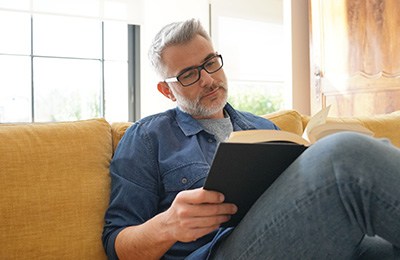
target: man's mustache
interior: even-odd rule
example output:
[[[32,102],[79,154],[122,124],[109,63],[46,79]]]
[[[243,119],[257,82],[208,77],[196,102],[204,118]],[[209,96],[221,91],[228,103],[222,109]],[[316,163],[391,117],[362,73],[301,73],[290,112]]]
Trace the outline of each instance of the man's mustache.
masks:
[[[206,87],[202,94],[203,95],[205,95],[213,91],[218,88],[222,88],[226,90],[226,89],[225,85],[226,86],[224,82],[219,82],[216,84],[214,84],[207,88]]]

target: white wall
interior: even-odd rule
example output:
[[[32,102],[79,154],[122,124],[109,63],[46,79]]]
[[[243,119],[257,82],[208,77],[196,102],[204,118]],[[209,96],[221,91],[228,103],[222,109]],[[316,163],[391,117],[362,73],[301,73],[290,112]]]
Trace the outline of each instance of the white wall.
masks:
[[[310,67],[309,44],[309,27],[308,4],[308,0],[284,0],[285,12],[286,16],[285,19],[287,24],[288,36],[290,39],[288,49],[290,53],[289,57],[291,66],[288,69],[287,79],[289,84],[292,88],[292,108],[304,114],[310,114]]]
[[[212,23],[211,28],[211,33],[216,35],[218,32],[218,17],[222,16],[231,17],[248,20],[272,23],[283,23],[282,6],[282,0],[249,0],[245,1],[241,0],[210,0],[211,4],[211,19]],[[213,42],[217,45],[218,45],[218,42]]]

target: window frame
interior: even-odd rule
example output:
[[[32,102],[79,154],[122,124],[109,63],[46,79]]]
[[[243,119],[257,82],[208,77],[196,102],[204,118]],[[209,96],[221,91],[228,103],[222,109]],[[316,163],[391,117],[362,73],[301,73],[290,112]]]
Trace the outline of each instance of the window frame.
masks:
[[[105,47],[105,36],[104,25],[108,20],[98,20],[101,25],[101,50],[101,54],[100,58],[72,57],[39,55],[34,53],[34,39],[35,35],[34,26],[34,15],[30,14],[30,52],[26,54],[19,54],[4,52],[0,52],[0,56],[16,57],[17,56],[29,57],[30,61],[30,107],[31,111],[29,120],[20,123],[32,123],[36,122],[35,107],[35,88],[34,75],[35,71],[34,60],[36,58],[50,58],[65,59],[90,60],[99,61],[101,65],[100,81],[101,83],[99,111],[99,116],[104,118],[106,114],[105,79],[105,62],[106,62],[104,53]],[[128,50],[127,61],[128,78],[127,80],[128,84],[126,87],[126,101],[128,104],[128,116],[127,121],[137,121],[140,117],[140,25],[126,23],[127,29]],[[1,123],[13,123],[17,121],[8,121],[6,122],[0,122]]]

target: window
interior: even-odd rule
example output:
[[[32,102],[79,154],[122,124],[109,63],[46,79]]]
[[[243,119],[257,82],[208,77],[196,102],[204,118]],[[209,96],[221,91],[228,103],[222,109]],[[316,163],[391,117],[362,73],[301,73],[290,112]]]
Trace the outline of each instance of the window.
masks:
[[[29,56],[31,48],[30,40],[31,36],[30,16],[23,13],[0,12],[0,33],[1,37],[0,46],[0,122],[22,122],[31,120],[31,104],[32,100],[31,91],[31,60]],[[3,55],[7,53],[10,55]]]
[[[0,68],[1,72],[0,81],[0,122],[33,122],[66,121],[78,120],[99,117],[104,117],[110,121],[126,121],[131,118],[128,107],[132,98],[128,95],[129,91],[128,86],[139,88],[137,80],[134,84],[129,84],[129,79],[134,73],[128,65],[132,63],[128,59],[139,59],[134,47],[130,51],[127,46],[135,46],[139,41],[135,38],[129,37],[128,30],[139,30],[138,26],[128,25],[124,22],[108,21],[102,22],[97,19],[79,18],[70,16],[34,15],[23,13],[4,11],[0,11],[0,33],[2,40],[0,44]]]
[[[283,24],[271,23],[235,18],[221,16],[218,23],[219,27],[219,48],[226,61],[225,69],[229,82],[229,87],[230,95],[228,101],[237,109],[251,112],[260,115],[279,110],[283,107],[284,99],[284,65],[285,59],[282,58],[284,37]]]
[[[229,88],[229,96],[228,100],[236,109],[247,111],[260,115],[287,108],[291,101],[292,93],[288,83],[288,75],[291,70],[288,33],[288,25],[285,21],[286,13],[283,0],[267,0],[263,1],[255,0],[239,1],[220,0],[211,2],[210,8],[211,26],[211,31],[216,50],[224,56],[224,69],[227,76]]]

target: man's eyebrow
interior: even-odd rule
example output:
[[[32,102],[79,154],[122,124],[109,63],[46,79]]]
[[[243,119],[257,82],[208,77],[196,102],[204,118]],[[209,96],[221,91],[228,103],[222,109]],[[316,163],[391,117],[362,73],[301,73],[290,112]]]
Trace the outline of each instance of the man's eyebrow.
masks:
[[[198,67],[199,66],[194,65],[194,66],[187,67],[179,71],[178,75],[187,71]],[[203,62],[204,62],[213,57],[217,55],[217,53],[211,53],[207,55],[203,60]]]
[[[203,61],[204,62],[213,57],[217,55],[217,53],[209,53],[211,54],[207,55]]]

